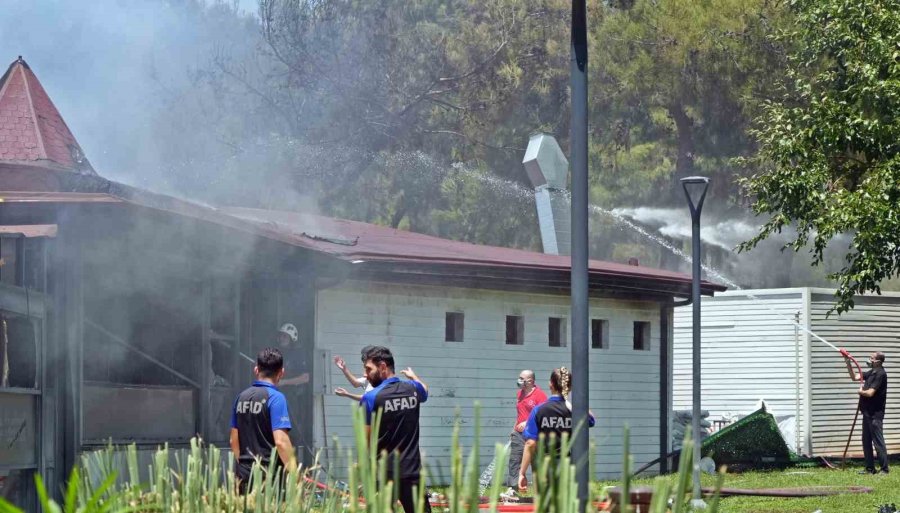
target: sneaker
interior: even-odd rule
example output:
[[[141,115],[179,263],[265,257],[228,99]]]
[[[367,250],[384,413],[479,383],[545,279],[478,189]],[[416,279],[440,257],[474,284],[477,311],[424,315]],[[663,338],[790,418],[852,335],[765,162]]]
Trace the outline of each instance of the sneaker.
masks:
[[[874,474],[876,473],[875,470],[865,469],[860,471],[859,470],[858,474],[863,475],[870,474]]]
[[[510,487],[504,492],[500,493],[499,497],[502,499],[512,499],[517,498],[517,494],[516,490],[512,487]]]

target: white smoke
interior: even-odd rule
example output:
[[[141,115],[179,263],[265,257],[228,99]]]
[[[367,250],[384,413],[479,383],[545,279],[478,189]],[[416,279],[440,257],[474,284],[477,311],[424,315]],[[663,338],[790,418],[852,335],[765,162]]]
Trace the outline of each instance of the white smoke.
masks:
[[[644,225],[656,228],[662,235],[672,238],[690,240],[692,230],[690,213],[687,208],[681,209],[646,207],[624,208],[613,209],[614,213],[633,219]],[[719,220],[711,219],[701,219],[701,241],[728,250],[732,250],[739,244],[751,238],[758,233],[760,226],[754,225],[742,220],[730,219]]]
[[[68,0],[5,0],[0,17],[0,74],[20,54],[33,70],[100,176],[166,193],[178,192],[189,197],[202,196],[213,180],[204,168],[215,166],[208,155],[224,153],[205,140],[222,145],[214,123],[188,123],[210,109],[202,105],[204,97],[193,85],[197,73],[208,67],[212,56],[250,51],[255,47],[259,32],[254,21],[256,0],[223,1],[219,0],[95,0],[80,2]],[[179,140],[193,145],[193,151],[177,151]],[[210,134],[197,135],[200,130],[208,130]],[[191,107],[197,112],[184,112]]]

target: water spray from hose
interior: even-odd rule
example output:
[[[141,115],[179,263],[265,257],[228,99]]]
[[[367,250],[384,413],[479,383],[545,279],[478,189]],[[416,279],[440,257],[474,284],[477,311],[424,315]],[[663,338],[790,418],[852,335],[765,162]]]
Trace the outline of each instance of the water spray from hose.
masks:
[[[664,239],[653,235],[643,228],[628,219],[621,213],[592,205],[591,209],[596,213],[611,217],[617,222],[626,226],[648,239],[653,241],[662,246],[683,260],[687,263],[692,263],[692,258],[683,251]],[[842,350],[797,321],[767,305],[762,299],[752,294],[746,293],[748,298],[758,303],[779,317],[787,321],[838,352]],[[735,290],[745,290],[737,284],[723,275],[717,270],[701,262],[701,267],[707,275]]]
[[[863,382],[863,375],[861,367],[856,359],[845,348],[839,348],[803,325],[797,320],[781,313],[770,306],[760,298],[750,293],[746,293],[747,297],[765,308],[780,318],[787,321],[808,334],[818,341],[833,349],[852,362],[856,367],[861,386]],[[609,216],[618,222],[631,228],[638,233],[666,248],[674,254],[678,256],[688,263],[692,263],[691,257],[661,237],[655,236],[626,218],[619,212],[607,210],[593,205],[591,207],[594,212]],[[701,263],[701,268],[711,277],[737,290],[743,290],[740,286],[730,280],[714,269]],[[849,448],[858,418],[862,399],[858,403],[843,454],[842,459],[845,465]]]

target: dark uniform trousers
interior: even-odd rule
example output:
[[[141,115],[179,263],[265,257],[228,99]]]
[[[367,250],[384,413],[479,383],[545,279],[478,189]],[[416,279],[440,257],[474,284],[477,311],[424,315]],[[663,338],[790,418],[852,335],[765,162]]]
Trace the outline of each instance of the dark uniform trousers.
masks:
[[[404,512],[409,513],[416,512],[415,503],[417,499],[420,482],[420,477],[413,477],[409,478],[401,478],[397,486],[398,499],[402,506]],[[429,499],[426,492],[424,496],[424,513],[432,513]]]
[[[883,431],[884,412],[876,412],[872,413],[863,411],[862,436],[862,440],[866,470],[873,471],[880,470],[886,472],[888,471],[888,459],[886,446]],[[873,445],[878,457],[879,468],[877,470],[874,464]]]

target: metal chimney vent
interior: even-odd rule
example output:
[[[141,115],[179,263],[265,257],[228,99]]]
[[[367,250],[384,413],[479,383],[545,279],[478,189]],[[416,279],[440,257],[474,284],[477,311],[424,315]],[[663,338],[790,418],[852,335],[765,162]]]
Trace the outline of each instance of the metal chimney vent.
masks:
[[[571,250],[571,231],[570,227],[571,217],[570,202],[567,191],[568,173],[568,162],[558,143],[552,135],[538,133],[532,136],[527,147],[523,163],[529,178],[535,190],[535,198],[544,252],[548,254],[569,255]]]

